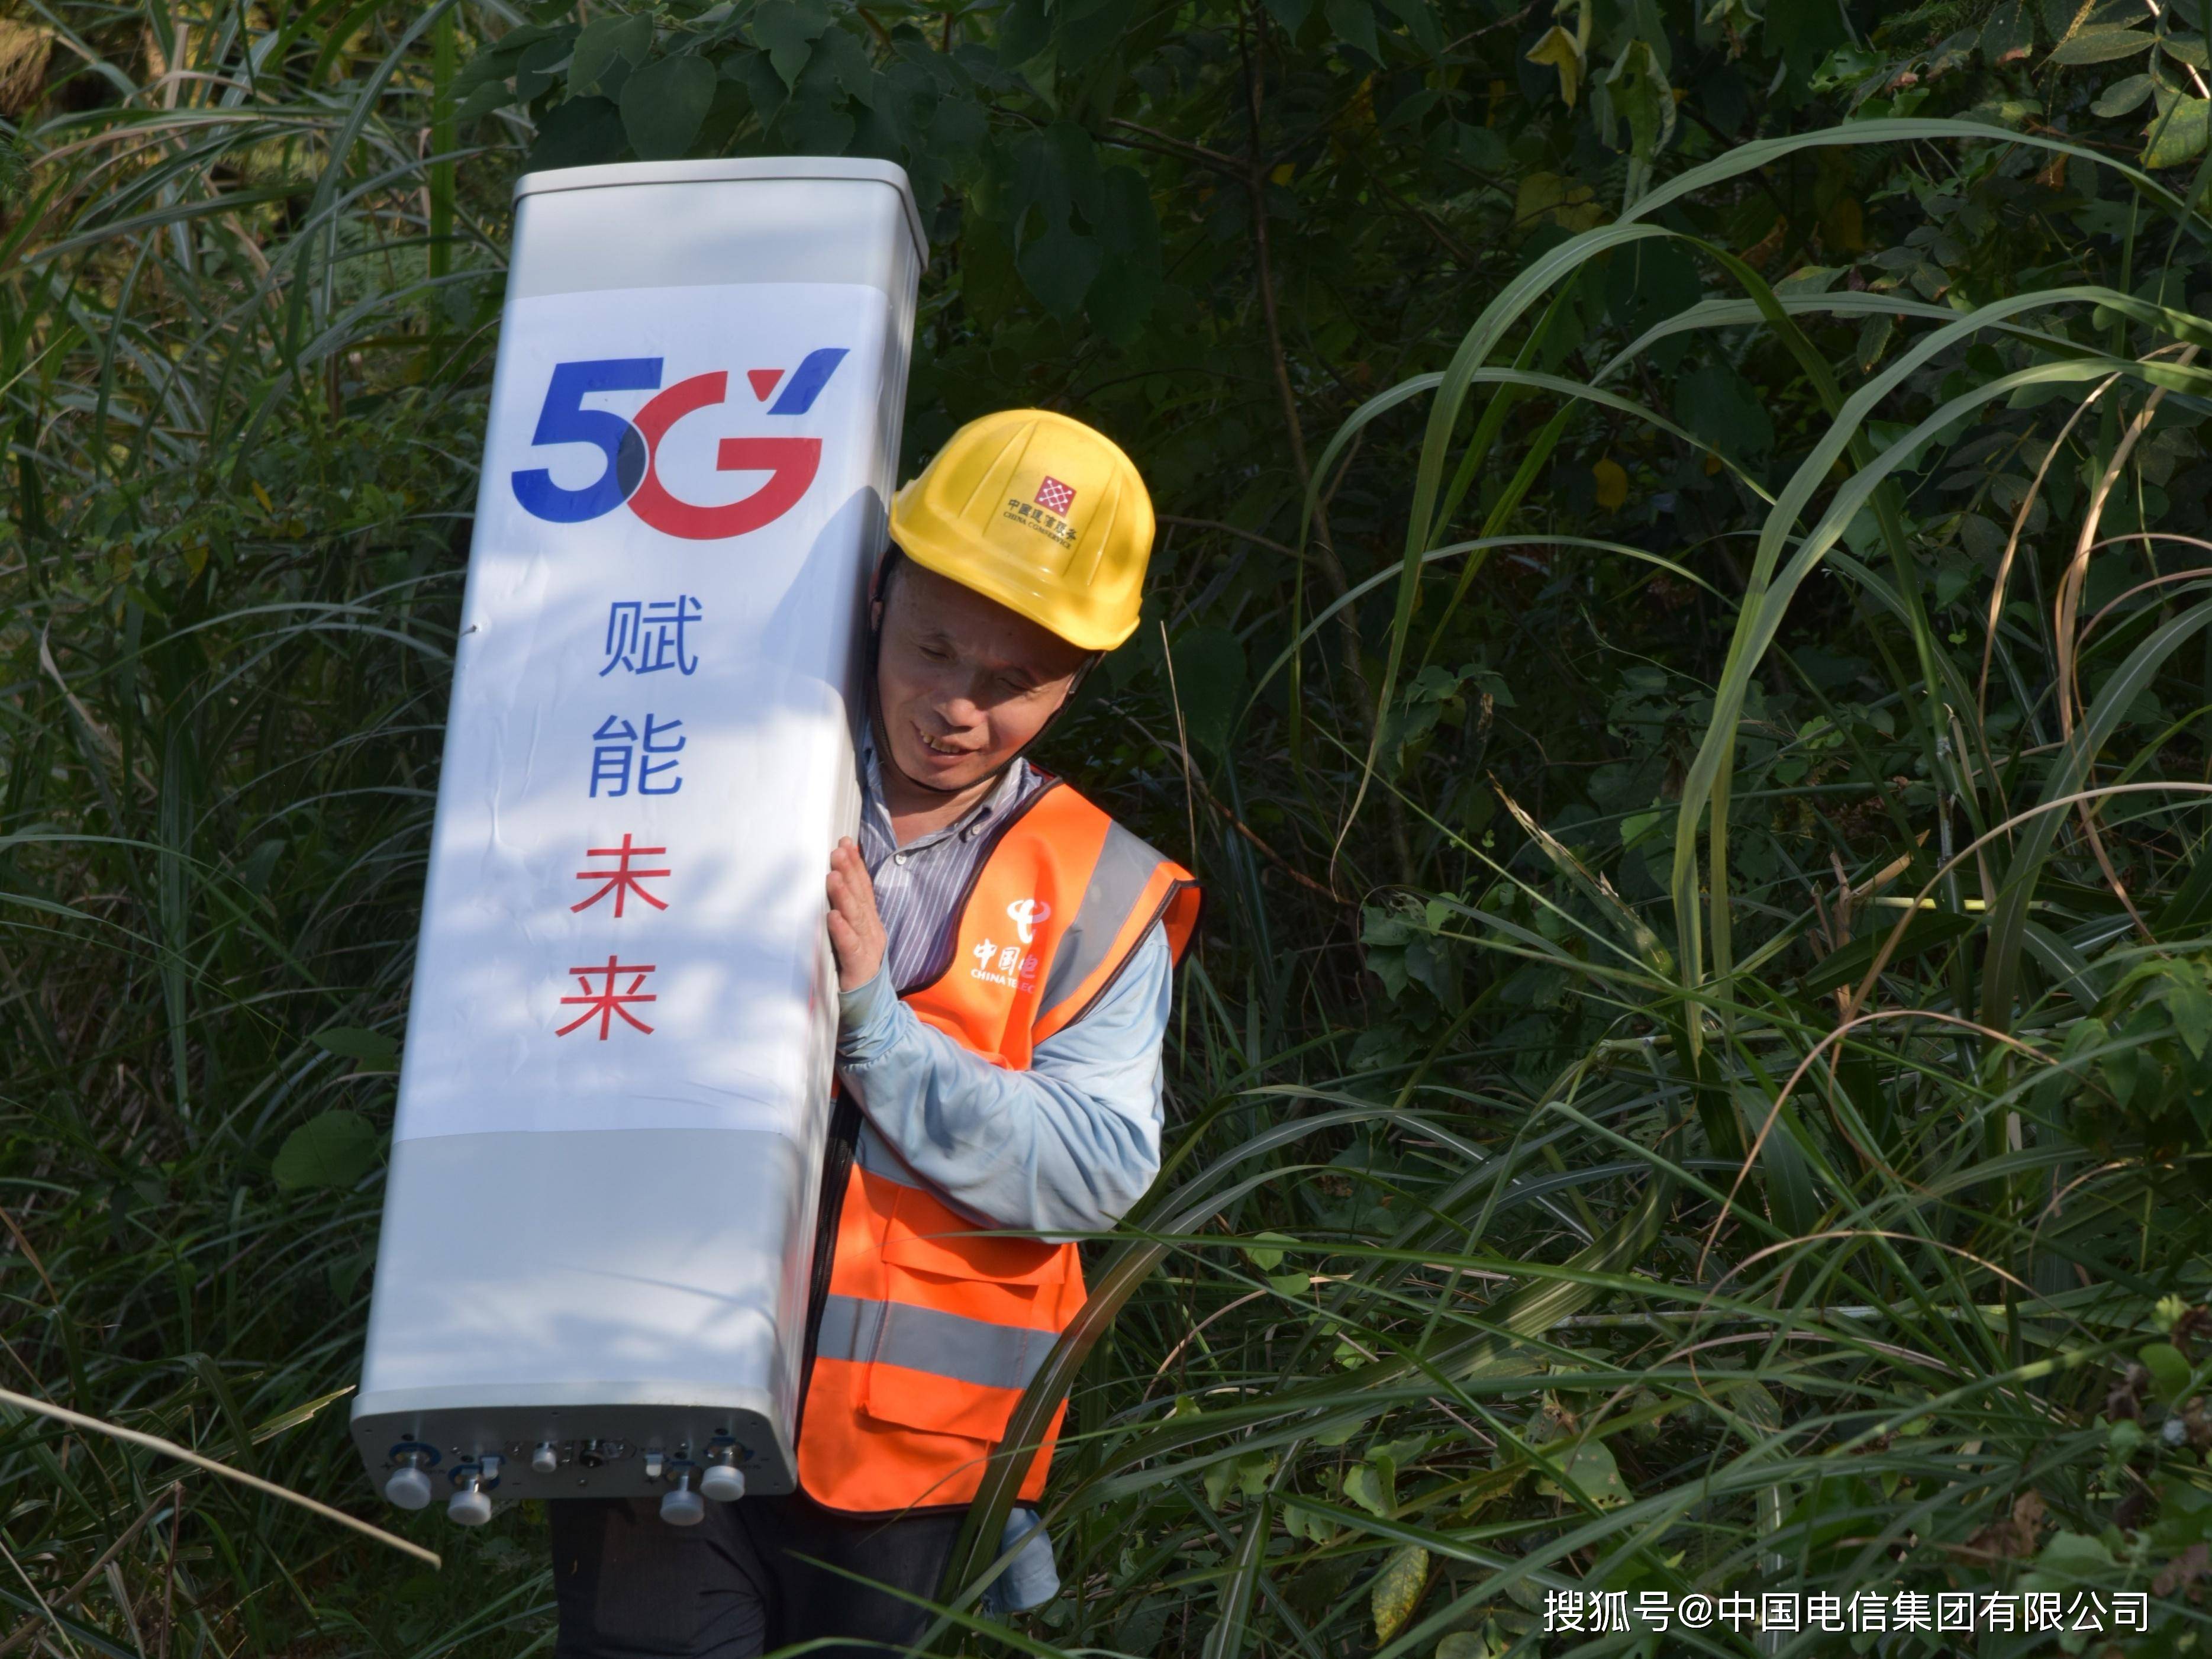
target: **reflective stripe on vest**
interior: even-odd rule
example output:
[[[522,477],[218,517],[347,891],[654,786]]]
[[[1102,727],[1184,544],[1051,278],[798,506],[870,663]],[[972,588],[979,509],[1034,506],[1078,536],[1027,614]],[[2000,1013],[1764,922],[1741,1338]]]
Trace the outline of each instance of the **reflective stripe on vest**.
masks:
[[[988,1388],[1025,1389],[1052,1347],[1052,1334],[963,1316],[909,1304],[866,1301],[833,1294],[827,1298],[818,1338],[818,1355],[852,1361],[890,1364]]]
[[[800,1485],[820,1504],[852,1514],[962,1505],[972,1498],[1014,1409],[1085,1299],[1079,1258],[1074,1244],[998,1236],[949,1208],[864,1125],[845,1188],[800,1426]],[[1115,981],[1155,921],[1165,925],[1172,956],[1179,961],[1195,925],[1199,900],[1193,878],[1063,784],[1052,783],[1003,827],[962,903],[951,963],[936,980],[903,995],[919,1017],[972,1051],[1014,1069],[1028,1068],[1036,1043],[1080,1018]],[[1040,1498],[1065,1404],[1054,1415],[1020,1489],[1024,1501]]]

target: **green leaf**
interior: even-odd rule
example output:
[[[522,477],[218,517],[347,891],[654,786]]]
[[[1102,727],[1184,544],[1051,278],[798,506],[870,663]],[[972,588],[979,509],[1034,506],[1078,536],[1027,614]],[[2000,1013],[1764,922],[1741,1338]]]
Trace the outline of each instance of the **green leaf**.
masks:
[[[598,165],[619,160],[624,149],[624,132],[620,112],[611,100],[600,97],[571,98],[550,110],[541,122],[526,167],[527,171],[547,171],[572,167]]]
[[[1016,70],[1044,54],[1052,43],[1053,19],[1044,0],[1015,0],[1000,15],[996,40],[1000,64]]]
[[[325,1269],[325,1279],[333,1299],[343,1304],[350,1304],[363,1276],[374,1266],[374,1256],[372,1251],[360,1250],[338,1257],[329,1263]]]
[[[1229,752],[1232,724],[1243,702],[1247,680],[1247,671],[1242,642],[1232,630],[1218,625],[1191,630],[1176,641],[1174,653],[1175,690],[1188,732],[1194,744],[1218,756]]]
[[[1675,240],[1641,240],[1609,255],[1605,267],[1605,291],[1607,315],[1632,337],[1692,307],[1703,298],[1703,283],[1697,264]]]
[[[2165,1009],[2176,1030],[2192,1055],[2202,1060],[2212,1039],[2212,990],[2208,990],[2203,972],[2194,961],[2184,959],[2161,962],[2149,976],[2160,981]],[[2126,981],[2118,988],[2125,990]]]
[[[1674,401],[1676,419],[1684,426],[1708,441],[1732,461],[1762,455],[1772,448],[1775,437],[1772,418],[1765,400],[1752,385],[1728,364],[1717,362],[1690,371],[1677,382]]]
[[[1357,50],[1370,62],[1381,65],[1382,57],[1370,0],[1324,0],[1324,15],[1335,40]]]
[[[1267,0],[1267,11],[1287,34],[1294,38],[1311,12],[1311,0]]]
[[[480,49],[464,64],[452,82],[451,94],[457,99],[465,99],[490,82],[509,80],[527,42],[520,37],[542,38],[544,32],[526,28],[514,30],[496,43]]]
[[[817,43],[801,78],[811,81],[819,76],[836,89],[864,106],[873,103],[874,72],[866,50],[854,36],[841,28],[826,31]]]
[[[1103,261],[1097,240],[1079,234],[1066,225],[1058,225],[1030,242],[1017,256],[1017,266],[1028,286],[1054,316],[1066,322],[1077,315]]]
[[[1103,247],[1102,264],[1085,301],[1093,319],[1109,338],[1124,346],[1135,344],[1156,301],[1163,281],[1158,219],[1144,175],[1131,167],[1115,166],[1101,171],[1095,225]]]
[[[1535,1489],[1543,1495],[1565,1498],[1570,1486],[1590,1504],[1601,1509],[1626,1504],[1631,1496],[1612,1453],[1601,1440],[1586,1440],[1564,1453],[1547,1449],[1560,1470],[1559,1478],[1540,1473]]]
[[[2109,85],[2092,106],[2093,112],[2103,118],[2113,118],[2128,114],[2152,96],[2153,83],[2148,74],[2138,74],[2125,77]]]
[[[1832,50],[1850,44],[1850,31],[1842,7],[1820,4],[1815,3],[1769,3],[1764,8],[1767,43],[1782,54],[1789,79],[1802,85],[1809,82]]]
[[[2172,167],[2191,161],[2205,150],[2209,138],[2212,138],[2212,101],[2178,96],[2152,121],[2142,161],[2147,167]]]
[[[718,70],[722,78],[740,86],[756,116],[764,126],[773,123],[788,100],[792,91],[773,68],[769,53],[763,51],[744,51],[729,54],[721,62]]]
[[[2203,35],[2168,35],[2160,39],[2160,46],[2164,55],[2186,65],[2201,70],[2212,67],[2212,53],[2208,53],[2206,40]]]
[[[1589,185],[1550,172],[1540,170],[1522,173],[1516,187],[1515,226],[1524,232],[1543,223],[1572,233],[1590,229],[1604,217],[1604,210]]]
[[[1240,1495],[1249,1498],[1258,1497],[1267,1490],[1269,1480],[1279,1463],[1279,1457],[1273,1452],[1260,1452],[1247,1455],[1236,1460],[1237,1486]]]
[[[357,1072],[391,1072],[396,1068],[399,1049],[397,1041],[382,1033],[361,1028],[331,1028],[313,1034],[309,1040],[327,1053],[358,1061]]]
[[[659,59],[633,73],[623,84],[621,102],[622,121],[632,148],[642,160],[667,159],[684,155],[696,138],[714,97],[717,77],[714,66],[702,57],[688,53]]]
[[[1802,1237],[1810,1234],[1819,1223],[1822,1209],[1811,1165],[1801,1144],[1804,1133],[1790,1103],[1784,1103],[1759,1149],[1772,1218],[1790,1234]],[[1738,1103],[1747,1133],[1754,1133],[1773,1110],[1771,1097],[1765,1091],[1741,1085],[1737,1091]]]
[[[1344,1475],[1342,1490],[1345,1497],[1380,1518],[1389,1518],[1395,1508],[1395,1499],[1388,1486],[1387,1477],[1369,1463],[1362,1462],[1348,1468]]]
[[[514,92],[507,82],[499,80],[482,83],[471,91],[456,109],[454,118],[457,125],[460,126],[514,102]]]
[[[752,32],[756,41],[768,51],[772,65],[787,87],[794,88],[811,54],[813,42],[821,38],[830,24],[825,13],[793,3],[791,0],[763,0],[752,16]]]
[[[1528,62],[1555,67],[1559,78],[1561,97],[1570,110],[1576,106],[1582,70],[1582,56],[1573,34],[1555,24],[1527,55]]]
[[[641,66],[649,54],[653,40],[653,22],[649,13],[603,16],[586,25],[576,40],[568,80],[573,96],[599,91],[601,78],[620,59],[634,69]]]
[[[1821,959],[1801,979],[1798,988],[1804,995],[1817,996],[1853,984],[1863,979],[1895,927],[1896,915],[1875,912],[1864,933]],[[1974,929],[1974,920],[1954,911],[1916,911],[1887,962],[1893,968],[1929,955]]]
[[[1302,1537],[1319,1545],[1332,1542],[1336,1534],[1336,1525],[1333,1519],[1288,1500],[1284,1503],[1282,1513],[1285,1529],[1294,1537]]]
[[[1648,159],[1669,141],[1675,125],[1675,100],[1652,45],[1639,39],[1630,42],[1598,87],[1609,110],[1625,119],[1630,130],[1630,150],[1638,158]],[[1600,112],[1600,128],[1608,143],[1613,143],[1612,122]]]
[[[1826,293],[1845,275],[1845,267],[1808,265],[1799,268],[1771,285],[1777,295],[1793,295]]]
[[[2107,1582],[2118,1564],[2105,1540],[2061,1528],[2046,1540],[2036,1559],[2036,1570],[2021,1582],[2023,1588],[2057,1589],[2063,1592],[2076,1592],[2080,1585]]]
[[[1259,1451],[1222,1461],[1209,1467],[1202,1480],[1210,1504],[1218,1510],[1233,1489],[1240,1497],[1256,1498],[1264,1492],[1279,1459],[1273,1452]]]
[[[1870,374],[1881,360],[1896,330],[1895,316],[1885,313],[1868,317],[1861,325],[1854,355],[1862,372]]]
[[[1231,1481],[1235,1473],[1233,1462],[1224,1459],[1208,1467],[1201,1480],[1207,1504],[1218,1511],[1225,1501]]]
[[[1984,21],[1979,44],[1986,60],[1993,66],[2025,58],[2033,48],[2035,27],[2026,0],[2002,0]]]
[[[1370,1595],[1370,1608],[1378,1644],[1388,1643],[1409,1618],[1427,1581],[1430,1559],[1429,1551],[1419,1545],[1403,1545],[1391,1553],[1373,1582]]]
[[[2116,61],[2142,51],[2153,44],[2154,35],[2142,27],[2105,26],[2087,27],[2069,35],[2057,46],[2045,59],[2046,64],[2080,66]]]
[[[1401,20],[1420,47],[1432,58],[1442,58],[1446,49],[1445,39],[1439,26],[1437,9],[1419,0],[1382,0],[1389,9]]]
[[[1085,129],[1072,122],[1060,121],[1024,140],[1016,152],[1014,175],[1006,204],[1006,220],[1011,224],[1022,224],[1034,208],[1041,217],[1040,231],[1068,224],[1078,213],[1094,228],[1103,214],[1103,182],[1093,138]]]
[[[1261,1232],[1252,1236],[1249,1241],[1239,1247],[1243,1254],[1263,1273],[1270,1273],[1279,1267],[1284,1258],[1284,1251],[1275,1244],[1297,1244],[1299,1241],[1288,1235],[1277,1232]],[[1266,1245],[1261,1241],[1270,1241]]]
[[[811,73],[783,110],[777,129],[784,144],[797,153],[807,155],[841,155],[850,142],[855,129],[855,120],[818,85],[811,85]]]
[[[381,1139],[375,1129],[357,1113],[342,1109],[324,1112],[290,1132],[271,1163],[271,1174],[279,1187],[288,1190],[322,1188],[349,1188],[377,1162]]]
[[[517,100],[525,103],[532,102],[554,83],[560,65],[568,59],[578,30],[573,26],[563,26],[529,46],[521,55],[515,68],[514,81]]]
[[[2160,1342],[2147,1345],[2139,1349],[2137,1357],[2149,1372],[2154,1384],[2162,1400],[2170,1402],[2179,1399],[2191,1382],[2193,1370],[2180,1351],[2171,1343]]]

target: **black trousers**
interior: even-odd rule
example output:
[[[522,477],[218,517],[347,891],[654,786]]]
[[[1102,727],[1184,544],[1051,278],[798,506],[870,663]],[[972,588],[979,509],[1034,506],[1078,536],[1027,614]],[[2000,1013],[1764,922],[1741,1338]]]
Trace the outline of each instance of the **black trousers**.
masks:
[[[874,1521],[848,1520],[796,1494],[709,1504],[700,1524],[679,1528],[661,1522],[653,1499],[562,1499],[550,1504],[559,1628],[555,1659],[744,1659],[810,1638],[841,1638],[844,1643],[814,1651],[823,1659],[880,1659],[917,1641],[931,1620],[928,1610],[860,1579],[933,1599],[964,1516],[959,1512]],[[812,1562],[828,1563],[859,1577],[842,1576]]]

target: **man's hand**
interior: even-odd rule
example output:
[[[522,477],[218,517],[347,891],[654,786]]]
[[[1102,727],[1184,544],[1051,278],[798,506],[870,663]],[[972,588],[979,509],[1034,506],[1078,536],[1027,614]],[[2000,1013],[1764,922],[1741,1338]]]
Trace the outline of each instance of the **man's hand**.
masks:
[[[840,991],[854,991],[872,980],[883,963],[887,939],[876,905],[871,880],[859,849],[851,837],[845,837],[834,848],[826,886],[830,908],[827,924],[836,961]]]

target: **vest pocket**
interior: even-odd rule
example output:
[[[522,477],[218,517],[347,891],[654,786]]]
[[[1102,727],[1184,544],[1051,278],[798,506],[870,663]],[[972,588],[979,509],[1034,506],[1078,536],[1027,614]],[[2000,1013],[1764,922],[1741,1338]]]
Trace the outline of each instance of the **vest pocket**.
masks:
[[[968,1280],[988,1280],[1030,1291],[1065,1281],[1073,1247],[1022,1237],[989,1236],[919,1188],[901,1185],[887,1223],[882,1249],[883,1260],[892,1267]]]
[[[868,1417],[912,1430],[988,1443],[1001,1438],[1015,1405],[1055,1345],[1059,1327],[1081,1298],[1079,1261],[1075,1247],[1024,1238],[987,1236],[930,1194],[901,1183],[888,1209],[880,1252],[882,1299],[867,1307],[853,1356],[867,1365],[861,1406]]]
[[[990,1323],[905,1303],[881,1304],[881,1325],[867,1372],[864,1408],[871,1417],[912,1429],[985,1441],[999,1439],[1021,1394],[1054,1344],[1054,1333],[1018,1325]]]

